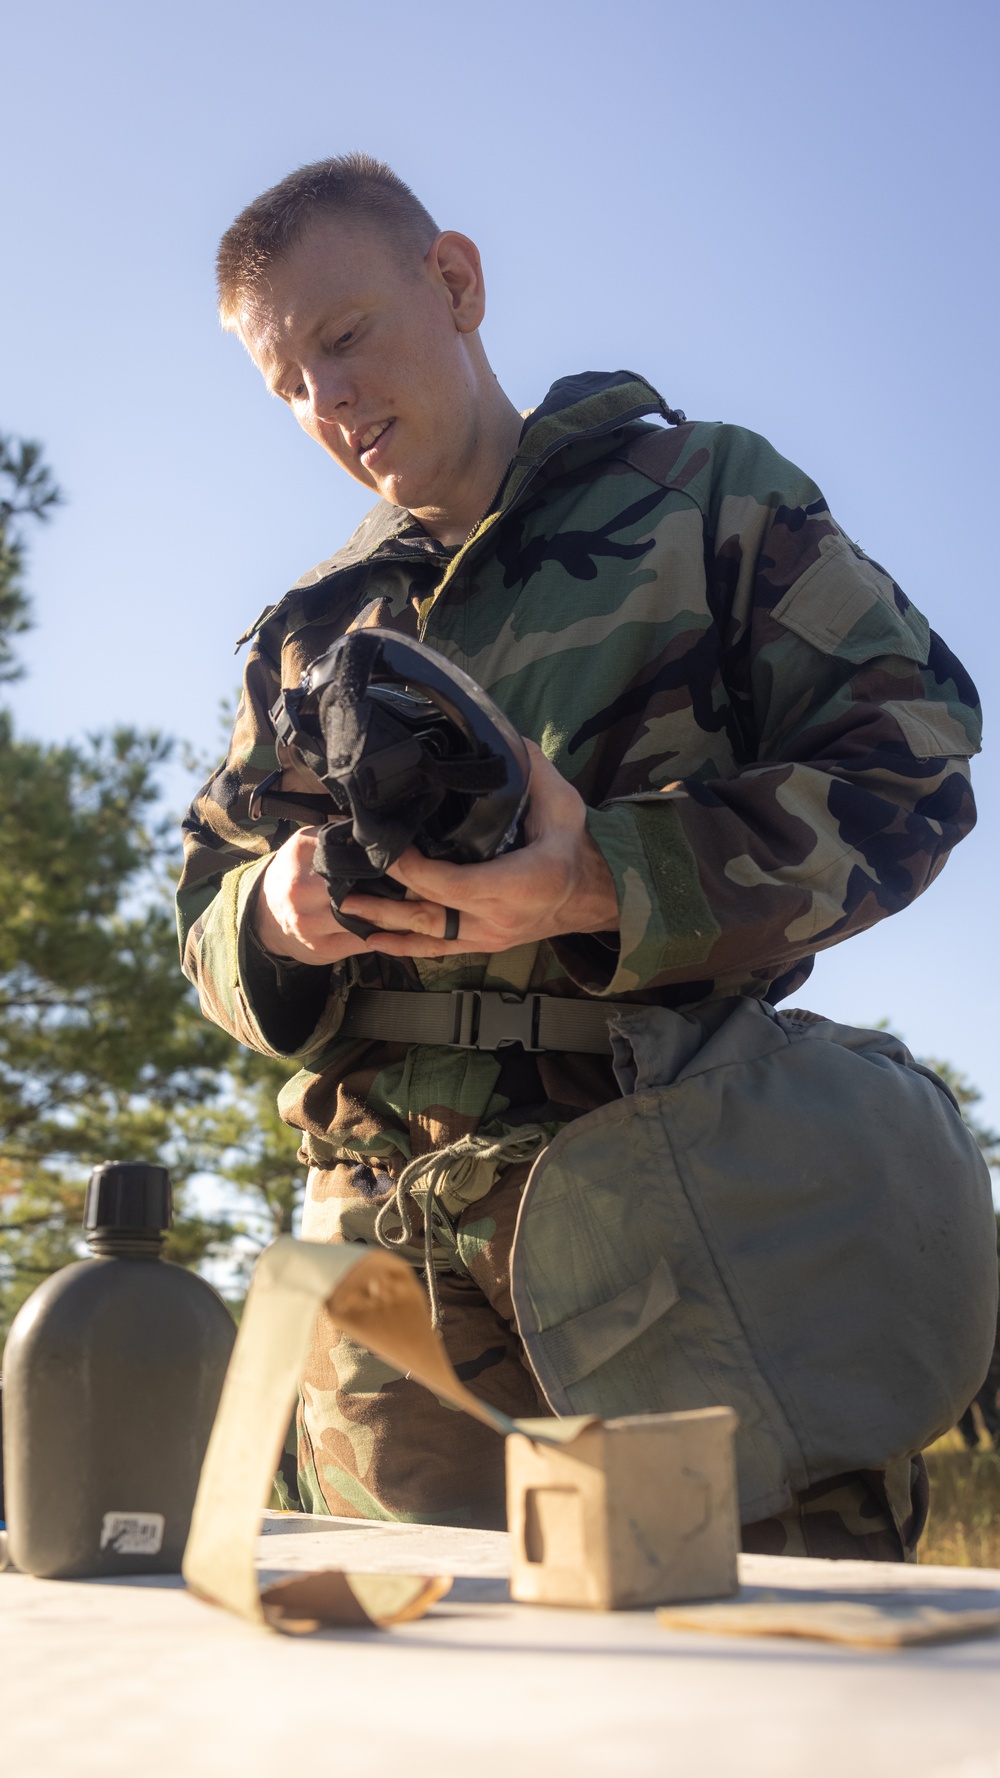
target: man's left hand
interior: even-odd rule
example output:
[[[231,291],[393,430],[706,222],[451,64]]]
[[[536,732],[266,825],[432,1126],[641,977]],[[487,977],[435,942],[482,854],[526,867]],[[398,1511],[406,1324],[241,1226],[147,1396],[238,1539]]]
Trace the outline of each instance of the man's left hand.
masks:
[[[442,957],[473,952],[497,953],[559,935],[618,929],[618,903],[611,871],[586,829],[586,804],[531,740],[526,742],[531,758],[530,799],[524,847],[483,864],[459,865],[427,859],[414,847],[405,851],[388,873],[405,885],[412,900],[395,902],[356,893],[344,899],[344,911],[377,923],[381,929],[367,940],[366,949],[399,956]],[[458,938],[444,940],[446,909],[459,913]]]

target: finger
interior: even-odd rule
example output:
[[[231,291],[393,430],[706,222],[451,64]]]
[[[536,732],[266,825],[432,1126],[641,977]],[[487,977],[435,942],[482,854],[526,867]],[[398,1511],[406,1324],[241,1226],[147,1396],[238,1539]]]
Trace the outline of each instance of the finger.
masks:
[[[284,899],[278,909],[279,919],[283,925],[321,935],[330,934],[343,928],[330,901],[328,895],[316,896],[304,893],[301,888],[293,895]]]
[[[377,933],[366,941],[366,949],[393,956],[431,958],[468,955],[470,951],[481,949],[472,945],[466,940],[449,941],[431,936],[414,933]]]
[[[529,846],[538,842],[545,834],[566,826],[579,827],[585,821],[585,807],[575,787],[569,783],[535,743],[526,741],[532,766],[529,787],[530,800],[525,822],[525,830]]]
[[[476,867],[454,865],[444,861],[428,859],[413,846],[405,850],[397,861],[388,867],[387,874],[406,887],[409,892],[419,899],[442,906],[448,905],[448,891],[458,887],[459,879],[458,875]]]
[[[282,933],[275,943],[272,955],[286,957],[316,966],[339,962],[348,956],[362,954],[365,949],[365,941],[336,923],[330,930],[321,932],[308,928]]]
[[[450,907],[472,913],[487,900],[504,898],[523,854],[511,854],[484,863],[457,865],[438,860],[428,860],[415,848],[409,848],[388,871],[396,880],[405,884],[421,900],[443,907]]]
[[[354,893],[344,898],[342,908],[346,914],[363,918],[385,931],[419,933],[432,936],[442,936],[446,926],[446,909],[436,903],[415,899],[400,901]]]
[[[333,960],[333,951],[338,956],[346,954],[344,947],[349,945],[350,953],[363,949],[364,942],[357,934],[340,922],[334,919],[328,924],[319,925],[307,922],[297,924],[287,935],[299,947],[307,949],[323,962]],[[274,948],[284,950],[290,947],[283,946]]]
[[[335,936],[304,947],[310,954],[308,960],[315,966],[340,963],[348,957],[364,954],[366,947],[365,941],[355,934],[351,934],[339,926]]]
[[[374,934],[367,940],[367,948],[398,956],[426,957],[467,955],[471,953],[498,953],[510,948],[509,938],[488,924],[463,915],[458,939],[450,941],[438,936],[415,933],[392,933],[381,931]]]
[[[298,867],[304,872],[312,868],[315,854],[316,844],[320,829],[316,826],[299,828],[284,845],[295,855]]]
[[[332,908],[329,886],[319,877],[304,874],[293,880],[289,887],[289,893],[294,899],[297,906],[304,908],[317,915],[325,908]]]

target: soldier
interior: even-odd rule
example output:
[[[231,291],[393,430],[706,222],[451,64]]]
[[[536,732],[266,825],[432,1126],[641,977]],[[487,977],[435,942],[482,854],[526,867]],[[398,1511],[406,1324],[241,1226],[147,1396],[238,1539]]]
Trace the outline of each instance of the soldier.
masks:
[[[224,235],[218,258],[220,317],[306,432],[379,501],[349,541],[256,620],[229,756],[191,807],[178,901],[184,966],[208,1015],[241,1042],[298,1068],[280,1098],[310,1171],[301,1233],[310,1240],[391,1240],[419,1264],[420,1215],[395,1216],[401,1168],[473,1136],[481,1164],[443,1165],[424,1181],[424,1208],[435,1197],[433,1256],[443,1335],[460,1377],[512,1415],[551,1411],[519,1338],[510,1292],[510,1250],[531,1160],[557,1130],[619,1095],[601,1010],[647,1004],[683,1009],[723,995],[776,1003],[807,979],[815,954],[905,906],[928,886],[975,820],[967,760],[979,749],[979,704],[967,674],[888,575],[844,535],[815,484],[758,436],[729,424],[689,423],[640,376],[621,371],[564,377],[523,417],[497,384],[479,335],[486,301],[479,252],[465,235],[442,230],[388,167],[355,154],[298,171],[251,204]],[[343,907],[379,928],[368,940],[344,930],[313,867],[314,829],[250,817],[253,792],[277,765],[270,711],[278,694],[359,619],[418,638],[464,669],[493,696],[529,742],[532,764],[527,845],[492,862],[457,867],[408,850],[392,870],[408,900],[350,896]],[[489,1526],[504,1523],[500,1442],[352,1344],[321,1318],[301,1394],[298,1473],[303,1507],[316,1512]],[[743,1529],[746,1548],[897,1559],[913,1551],[927,1497],[917,1464],[890,1490],[882,1473],[848,1470],[801,1491],[786,1511]],[[438,995],[473,989],[574,1000],[589,1040],[579,1050],[445,1046],[398,1022],[380,1038],[339,1035],[349,996]]]

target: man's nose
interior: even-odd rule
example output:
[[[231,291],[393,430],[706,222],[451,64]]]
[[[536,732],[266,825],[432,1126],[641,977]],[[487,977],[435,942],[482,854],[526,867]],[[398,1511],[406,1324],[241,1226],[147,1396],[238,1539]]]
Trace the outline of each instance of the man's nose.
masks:
[[[349,380],[344,374],[341,368],[333,364],[324,364],[305,368],[304,377],[309,395],[309,403],[312,420],[321,423],[342,423],[347,419],[354,404],[354,393]]]

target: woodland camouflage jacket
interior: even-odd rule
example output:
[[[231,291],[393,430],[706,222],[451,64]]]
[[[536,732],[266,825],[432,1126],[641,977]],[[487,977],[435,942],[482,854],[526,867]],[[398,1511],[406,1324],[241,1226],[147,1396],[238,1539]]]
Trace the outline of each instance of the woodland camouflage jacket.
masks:
[[[498,503],[458,552],[444,551],[405,511],[380,503],[341,551],[306,576],[246,634],[254,638],[229,755],[190,808],[178,905],[184,965],[208,1015],[244,1044],[300,1066],[283,1097],[283,1115],[304,1130],[311,1159],[391,1160],[475,1129],[499,1130],[534,1119],[555,1127],[617,1094],[609,1063],[600,1057],[478,1052],[336,1039],[351,985],[432,991],[484,987],[684,1005],[722,993],[778,999],[806,979],[813,954],[903,907],[926,888],[975,819],[967,765],[981,733],[976,693],[968,675],[889,576],[839,529],[816,485],[758,436],[728,424],[686,423],[669,430],[647,418],[665,410],[645,380],[623,372],[563,378],[530,416]],[[269,706],[375,600],[375,621],[418,636],[469,672],[582,793],[591,833],[613,871],[620,905],[620,942],[574,935],[495,956],[412,962],[371,955],[328,971],[295,969],[268,988],[249,955],[241,921],[267,858],[292,828],[248,818],[250,792],[276,765]]]

